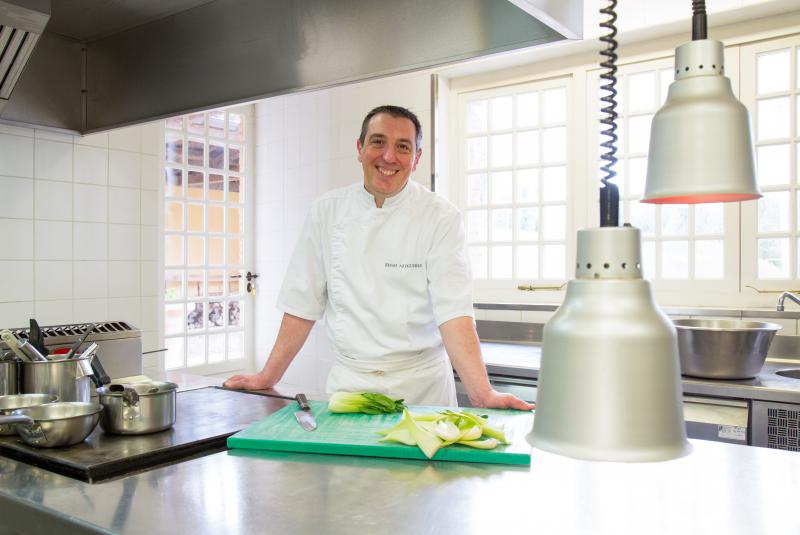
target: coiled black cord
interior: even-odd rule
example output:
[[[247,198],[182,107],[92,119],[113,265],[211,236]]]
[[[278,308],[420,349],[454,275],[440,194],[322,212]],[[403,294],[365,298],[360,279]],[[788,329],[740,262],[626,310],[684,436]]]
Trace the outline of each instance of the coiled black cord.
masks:
[[[692,20],[692,40],[702,40],[707,39],[707,18],[706,13],[705,0],[692,0],[693,15]]]
[[[618,57],[616,51],[618,44],[616,40],[617,29],[615,25],[617,17],[615,10],[617,4],[616,0],[609,0],[608,6],[600,10],[600,14],[609,16],[607,20],[600,23],[601,28],[608,28],[608,33],[600,37],[600,41],[604,42],[608,46],[599,53],[606,58],[600,65],[607,70],[599,75],[606,83],[600,88],[608,93],[599,99],[608,105],[601,108],[602,115],[600,122],[608,127],[599,133],[609,139],[599,145],[607,150],[600,156],[604,163],[601,168],[604,175],[601,179],[603,185],[600,190],[600,226],[619,226],[619,191],[617,185],[610,182],[617,174],[613,167],[618,161],[616,155],[618,137],[616,133],[617,127],[616,121],[618,117],[616,110],[617,105],[616,74],[617,70],[616,61]]]

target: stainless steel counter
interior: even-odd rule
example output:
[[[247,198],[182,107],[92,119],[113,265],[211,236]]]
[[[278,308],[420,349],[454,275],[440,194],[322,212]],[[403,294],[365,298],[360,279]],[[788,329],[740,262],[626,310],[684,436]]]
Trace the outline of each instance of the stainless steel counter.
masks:
[[[530,468],[477,464],[394,460],[340,456],[227,451],[111,481],[91,485],[0,457],[0,522],[6,529],[32,533],[78,533],[173,534],[177,533],[346,534],[359,533],[470,534],[500,533],[621,534],[661,533],[800,534],[800,515],[795,514],[800,490],[800,456],[786,452],[693,440],[693,452],[687,457],[669,462],[629,464],[578,461],[534,450]]]
[[[758,377],[748,380],[735,381],[702,379],[698,378],[682,377],[683,394],[691,395],[771,401],[800,404],[800,380],[781,376],[776,374],[778,370],[800,368],[800,364],[789,364],[768,359]],[[483,356],[490,374],[534,379],[538,377],[541,359],[541,345],[531,344],[482,342],[481,347]]]

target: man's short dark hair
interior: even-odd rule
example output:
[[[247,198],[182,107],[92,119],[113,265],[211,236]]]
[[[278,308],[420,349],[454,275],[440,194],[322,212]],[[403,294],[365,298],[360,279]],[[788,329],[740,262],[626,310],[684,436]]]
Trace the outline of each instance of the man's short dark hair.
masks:
[[[370,120],[376,115],[381,113],[385,113],[395,118],[405,118],[410,120],[414,125],[416,133],[416,138],[415,143],[417,153],[422,147],[422,143],[423,139],[420,121],[416,115],[406,108],[392,105],[382,105],[371,110],[365,117],[362,123],[361,132],[359,138],[360,143],[363,147]]]

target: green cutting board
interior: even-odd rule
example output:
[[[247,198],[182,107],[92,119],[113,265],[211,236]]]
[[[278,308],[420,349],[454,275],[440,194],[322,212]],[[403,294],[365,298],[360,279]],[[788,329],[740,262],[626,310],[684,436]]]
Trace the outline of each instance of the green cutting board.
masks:
[[[293,416],[299,408],[294,404],[287,406],[228,438],[227,443],[229,448],[383,457],[409,459],[427,459],[418,447],[390,442],[378,442],[382,436],[377,431],[389,428],[400,421],[402,413],[375,415],[330,413],[325,402],[309,401],[318,426],[314,431],[304,431]],[[525,437],[530,432],[533,421],[533,413],[513,410],[466,409],[476,414],[487,415],[491,426],[503,426],[509,444],[499,446],[491,450],[482,450],[456,444],[440,449],[431,460],[439,461],[458,461],[502,464],[529,465],[531,448]],[[436,413],[446,408],[415,406],[408,409],[413,413]]]

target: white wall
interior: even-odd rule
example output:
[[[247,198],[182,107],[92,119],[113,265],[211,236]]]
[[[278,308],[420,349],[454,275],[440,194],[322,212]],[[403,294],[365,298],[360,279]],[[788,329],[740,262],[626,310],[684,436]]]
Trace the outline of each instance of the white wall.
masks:
[[[356,157],[356,142],[364,115],[375,106],[389,104],[405,106],[417,113],[423,126],[423,156],[412,178],[426,185],[430,184],[431,165],[425,149],[432,141],[430,131],[430,76],[424,72],[350,85],[332,89],[267,99],[257,103],[255,132],[256,154],[255,261],[259,279],[259,292],[256,297],[255,344],[255,367],[261,369],[274,342],[282,314],[275,305],[285,271],[311,201],[328,190],[362,181],[362,171]],[[284,383],[312,392],[324,392],[325,382],[333,357],[322,322],[318,322],[300,353],[284,376]]]
[[[158,292],[160,287],[158,219],[159,149],[161,134],[157,123],[83,137],[0,124],[0,237],[4,245],[0,249],[0,327],[27,327],[29,318],[35,318],[42,326],[87,321],[124,320],[143,330],[143,350],[157,349],[159,318]],[[144,364],[148,368],[160,367],[160,355],[147,355]]]

